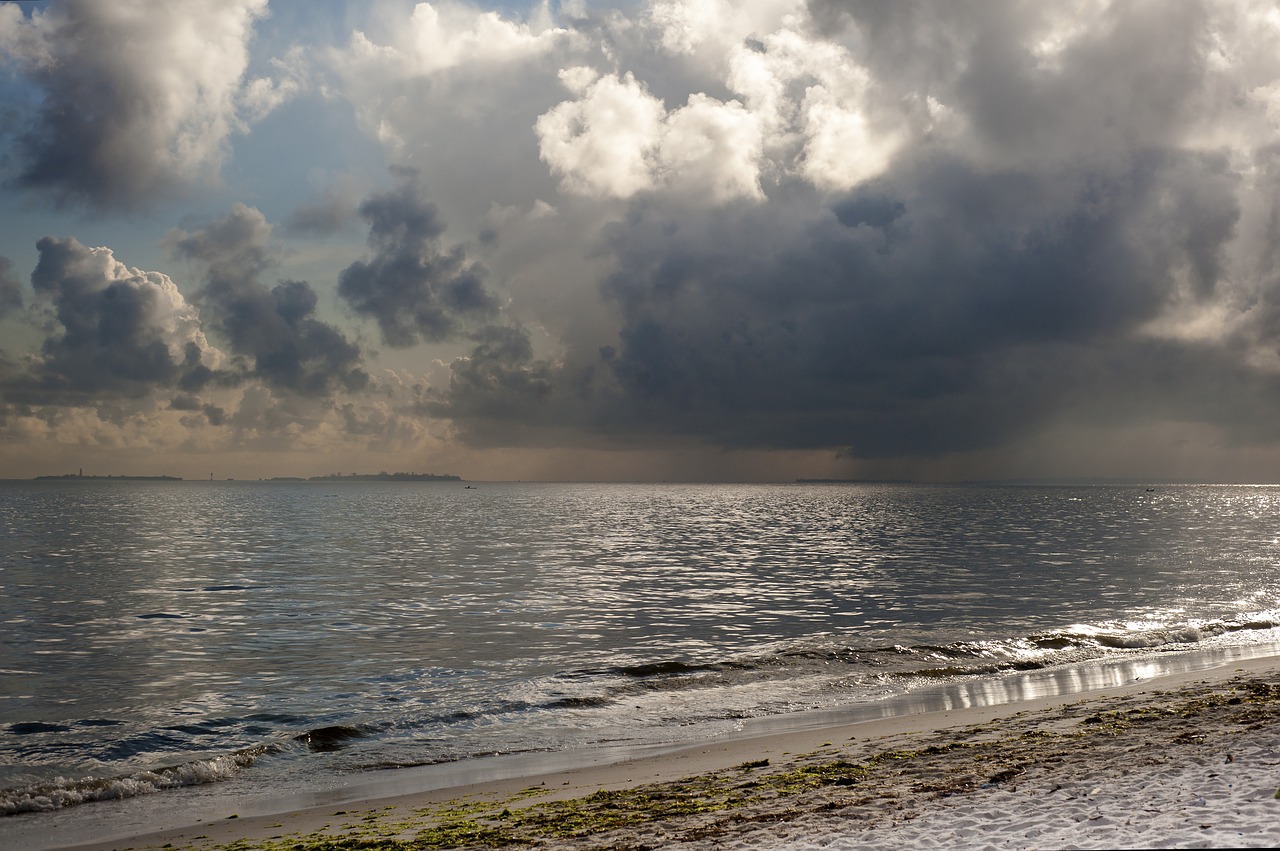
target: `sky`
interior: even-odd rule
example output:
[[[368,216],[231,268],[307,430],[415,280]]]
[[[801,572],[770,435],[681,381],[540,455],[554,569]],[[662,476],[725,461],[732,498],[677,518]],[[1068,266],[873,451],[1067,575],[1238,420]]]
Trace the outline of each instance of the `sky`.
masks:
[[[1091,477],[1280,482],[1280,9],[1272,2],[644,0],[484,4],[390,0],[50,0],[0,3],[0,478],[68,473],[236,478],[400,471],[450,473],[473,479],[788,481],[797,477],[934,480]]]

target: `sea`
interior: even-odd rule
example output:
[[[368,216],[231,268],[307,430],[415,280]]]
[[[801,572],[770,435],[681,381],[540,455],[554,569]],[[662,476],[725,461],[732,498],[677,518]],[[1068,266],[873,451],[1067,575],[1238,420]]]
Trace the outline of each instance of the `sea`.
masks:
[[[1280,487],[1183,485],[639,484],[343,481],[203,482],[64,479],[0,482],[0,846],[45,847],[186,823],[626,758],[725,736],[1063,693],[1280,652]]]

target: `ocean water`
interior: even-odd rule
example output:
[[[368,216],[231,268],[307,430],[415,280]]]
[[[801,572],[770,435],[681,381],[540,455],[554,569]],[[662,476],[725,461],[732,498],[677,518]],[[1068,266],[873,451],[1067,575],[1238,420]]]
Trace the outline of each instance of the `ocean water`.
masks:
[[[178,810],[216,812],[272,797],[319,800],[357,784],[421,776],[423,765],[478,766],[494,755],[610,754],[695,741],[785,719],[876,711],[912,695],[1006,693],[1013,682],[1060,683],[1085,666],[1171,665],[1233,653],[1275,653],[1280,634],[1280,488],[1252,486],[1058,486],[544,484],[371,482],[148,482],[94,481],[0,482],[0,838],[56,844],[59,829],[83,838],[87,824],[146,823]]]

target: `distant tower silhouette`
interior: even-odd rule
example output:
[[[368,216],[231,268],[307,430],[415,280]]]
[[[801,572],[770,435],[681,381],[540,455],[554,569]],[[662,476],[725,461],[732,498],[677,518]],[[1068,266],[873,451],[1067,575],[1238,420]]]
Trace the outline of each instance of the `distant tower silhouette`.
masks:
[[[79,468],[78,476],[81,477],[83,477],[83,468]]]

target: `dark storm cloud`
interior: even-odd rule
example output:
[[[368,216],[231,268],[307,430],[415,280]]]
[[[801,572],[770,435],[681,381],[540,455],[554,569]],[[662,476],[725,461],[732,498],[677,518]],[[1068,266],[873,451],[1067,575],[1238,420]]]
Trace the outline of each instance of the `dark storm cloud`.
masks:
[[[539,435],[601,433],[654,444],[684,436],[727,447],[838,448],[860,457],[934,456],[1006,445],[1057,422],[1195,421],[1222,425],[1242,440],[1270,433],[1280,411],[1276,377],[1249,364],[1247,349],[1280,329],[1280,286],[1273,248],[1249,258],[1250,293],[1236,258],[1247,183],[1263,181],[1240,157],[1266,162],[1262,147],[1227,148],[1187,141],[1216,131],[1215,116],[1254,128],[1221,61],[1212,61],[1211,15],[1199,4],[1115,4],[1086,26],[1068,26],[1046,5],[813,2],[814,32],[843,45],[870,76],[868,113],[903,111],[902,140],[879,174],[841,198],[783,178],[764,202],[703,209],[667,203],[660,193],[634,199],[627,220],[607,227],[600,251],[617,269],[601,285],[618,321],[616,339],[602,348],[572,347],[553,363],[518,345],[492,346],[454,363],[454,384],[433,403],[474,443],[537,442]],[[1153,328],[1199,307],[1248,305],[1248,321],[1191,337]]]
[[[552,375],[548,365],[535,360],[528,333],[522,328],[491,326],[480,330],[473,337],[475,344],[468,356],[454,364],[451,377],[450,397],[454,413],[465,408],[469,416],[487,417],[517,415],[527,410],[527,405],[545,399],[552,391]]]
[[[360,215],[370,224],[369,245],[374,255],[367,261],[358,261],[345,268],[339,277],[339,292],[357,313],[376,319],[385,344],[404,348],[421,341],[442,341],[458,335],[467,325],[496,315],[499,305],[482,282],[483,269],[468,260],[461,246],[446,249],[440,241],[445,227],[435,206],[424,201],[414,180],[404,177],[396,190],[371,196],[359,208]]]
[[[237,203],[229,215],[195,232],[175,231],[168,236],[171,246],[181,256],[201,262],[206,270],[206,283],[201,295],[208,319],[226,336],[234,353],[252,361],[248,371],[274,388],[317,397],[338,389],[356,390],[365,386],[369,378],[363,368],[360,349],[337,328],[316,318],[317,296],[307,281],[283,280],[270,289],[259,278],[274,263],[270,247],[271,227],[259,211]]]
[[[19,49],[11,58],[42,94],[17,137],[20,167],[15,181],[18,186],[47,193],[60,202],[86,202],[95,208],[136,207],[215,175],[225,153],[226,140],[239,123],[236,101],[246,60],[245,46],[253,19],[265,11],[264,0],[200,0],[171,7],[142,4],[101,3],[96,0],[63,0],[25,20],[14,21]]]
[[[51,324],[38,356],[22,369],[8,369],[3,390],[6,401],[29,403],[76,403],[121,397],[142,398],[158,388],[201,384],[208,369],[201,361],[207,347],[195,312],[165,275],[124,267],[107,249],[86,247],[73,238],[44,237],[37,243],[40,259],[31,277],[34,290],[52,305]]]
[[[971,449],[1000,442],[1051,412],[1054,402],[1080,383],[1072,357],[1103,340],[1121,338],[1158,313],[1172,295],[1178,271],[1189,270],[1199,288],[1211,287],[1219,251],[1238,214],[1231,193],[1233,183],[1217,159],[1194,155],[1138,155],[1116,174],[979,174],[961,163],[932,163],[896,186],[906,211],[880,226],[817,220],[786,249],[763,257],[719,229],[680,240],[680,254],[647,261],[667,222],[637,222],[614,233],[622,269],[611,285],[623,311],[622,344],[612,365],[624,387],[698,429],[724,422],[722,440],[800,446],[845,445],[862,456]],[[737,260],[707,248],[732,244]],[[861,206],[857,197],[836,207],[846,212]]]
[[[618,413],[608,402],[621,400],[614,386],[599,381],[604,368],[598,352],[588,353],[586,362],[550,361],[536,357],[527,330],[518,326],[484,326],[470,335],[474,345],[466,356],[453,361],[449,386],[444,391],[432,391],[414,407],[422,414],[452,419],[467,442],[481,446],[516,445],[552,446],[567,443],[582,446],[599,442],[595,434],[607,440],[623,433],[612,423]]]
[[[23,304],[22,287],[17,277],[12,274],[12,265],[8,259],[0,254],[0,319],[4,318],[8,313],[20,310]]]
[[[227,417],[226,411],[221,407],[213,405],[205,405],[203,411],[209,424],[216,427],[225,424]]]
[[[1197,294],[1209,294],[1219,278],[1223,247],[1239,215],[1234,178],[1218,156],[1147,150],[1110,172],[988,172],[958,160],[928,159],[804,219],[764,205],[710,217],[681,215],[654,204],[635,204],[630,220],[609,229],[608,243],[619,269],[605,285],[622,318],[618,343],[600,353],[590,382],[581,351],[558,367],[536,361],[518,336],[457,363],[446,405],[479,442],[498,438],[498,420],[588,425],[618,434],[702,437],[720,445],[804,448],[846,447],[861,457],[946,453],[997,445],[1042,423],[1069,400],[1087,400],[1098,349],[1125,360],[1129,336],[1177,295],[1177,280],[1188,280]],[[1123,396],[1145,380],[1133,365],[1104,369],[1109,389]],[[1170,400],[1185,399],[1177,386],[1166,386]]]

